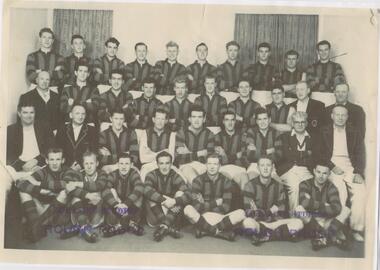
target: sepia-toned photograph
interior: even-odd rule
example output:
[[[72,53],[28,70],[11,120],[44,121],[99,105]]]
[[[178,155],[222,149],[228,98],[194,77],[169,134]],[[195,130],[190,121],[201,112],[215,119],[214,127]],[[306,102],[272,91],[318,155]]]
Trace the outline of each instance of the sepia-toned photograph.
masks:
[[[161,265],[205,266],[209,265],[259,267],[268,266],[286,267],[280,262],[291,261],[303,268],[313,267],[308,260],[327,268],[345,258],[345,268],[354,269],[355,263],[362,263],[365,270],[373,267],[375,253],[378,180],[377,173],[378,14],[376,10],[366,9],[273,7],[211,4],[42,2],[28,1],[9,1],[4,6],[2,53],[1,143],[2,147],[2,226],[3,232],[1,258],[5,261],[23,251],[33,262],[78,263],[81,252],[90,252],[82,263],[95,264],[102,258],[118,256],[120,265],[138,264],[154,266]],[[68,253],[77,257],[71,262]],[[115,264],[112,259],[103,264]]]

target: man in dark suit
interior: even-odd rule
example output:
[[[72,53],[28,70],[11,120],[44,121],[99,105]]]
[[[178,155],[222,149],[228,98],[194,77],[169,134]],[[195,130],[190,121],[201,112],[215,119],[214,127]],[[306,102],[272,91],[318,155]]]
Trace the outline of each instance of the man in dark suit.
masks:
[[[20,96],[19,104],[25,102],[32,104],[35,109],[35,119],[49,124],[50,128],[53,130],[57,129],[61,121],[59,111],[59,103],[60,103],[58,94],[54,92],[49,89],[50,81],[50,74],[46,71],[42,71],[38,73],[36,80],[37,87],[34,89]]]
[[[365,161],[364,140],[360,131],[347,123],[348,117],[348,109],[342,105],[336,105],[332,110],[331,116],[333,123],[322,128],[318,148],[320,152],[320,156],[329,161],[329,167],[331,170],[330,179],[338,189],[342,205],[346,204],[347,197],[349,197],[351,202],[351,210],[350,225],[354,232],[353,237],[360,242],[364,240],[361,234],[364,230],[364,218],[365,210],[364,206],[366,193],[364,177]]]
[[[96,152],[98,139],[97,132],[95,128],[84,123],[86,116],[86,111],[84,106],[80,104],[77,104],[73,106],[69,115],[71,122],[63,126],[59,129],[57,133],[56,138],[57,145],[63,149],[65,160],[65,165],[70,167],[75,170],[81,170],[82,158],[83,153],[89,150]]]
[[[306,129],[310,134],[312,136],[316,134],[320,128],[324,124],[325,106],[322,102],[312,99],[309,96],[310,92],[310,88],[305,81],[299,81],[296,85],[296,90],[297,100],[290,104],[291,107],[295,108],[296,111],[306,112],[308,116],[307,120],[308,124]]]
[[[35,121],[35,111],[34,104],[26,100],[22,100],[18,105],[18,115],[20,119],[17,123],[8,126],[7,131],[7,151],[6,155],[7,159],[7,165],[11,166],[15,171],[32,172],[45,165],[45,159],[43,156],[54,141],[54,135],[44,122]]]
[[[336,103],[327,107],[326,110],[326,117],[325,124],[332,123],[331,115],[332,111],[336,104],[342,105],[346,107],[348,111],[348,118],[347,123],[359,130],[364,139],[366,129],[365,120],[366,116],[364,111],[362,107],[358,105],[352,103],[348,101],[349,93],[349,85],[346,83],[340,83],[335,86],[334,95],[335,93]]]

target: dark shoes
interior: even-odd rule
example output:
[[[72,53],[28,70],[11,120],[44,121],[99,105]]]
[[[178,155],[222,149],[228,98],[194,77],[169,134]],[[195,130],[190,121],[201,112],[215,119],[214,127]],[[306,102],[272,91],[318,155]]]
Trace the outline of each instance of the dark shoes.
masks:
[[[167,225],[163,224],[161,224],[155,231],[153,235],[154,239],[156,242],[160,242],[165,236],[169,235],[174,238],[177,239],[181,238],[182,236],[182,234],[176,228],[172,227],[168,227]]]
[[[144,228],[140,225],[137,223],[133,221],[130,221],[128,225],[127,231],[134,234],[138,236],[140,236],[144,235]]]
[[[81,237],[83,237],[87,242],[91,243],[95,243],[97,240],[98,239],[98,235],[93,231],[92,227],[88,225],[85,225],[80,228],[80,233]]]
[[[235,236],[236,236],[234,231],[230,230],[228,231],[220,231],[215,234],[215,237],[219,238],[224,240],[231,241],[231,242],[235,240]]]
[[[107,238],[112,237],[118,235],[124,234],[126,231],[123,227],[119,225],[120,226],[107,225],[102,229],[103,237]]]
[[[322,234],[317,233],[315,237],[311,241],[312,248],[314,251],[318,251],[319,250],[327,247],[329,243],[328,244],[328,240],[326,236]]]
[[[63,231],[60,233],[60,237],[58,237],[62,240],[68,239],[75,236],[79,234],[80,227],[78,226],[80,225],[72,225],[70,226],[64,227]]]

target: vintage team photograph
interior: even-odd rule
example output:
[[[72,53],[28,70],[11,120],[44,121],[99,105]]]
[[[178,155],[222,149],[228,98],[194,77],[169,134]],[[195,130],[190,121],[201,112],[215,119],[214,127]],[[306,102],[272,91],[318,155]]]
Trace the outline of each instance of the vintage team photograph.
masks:
[[[39,5],[9,8],[8,29],[3,40],[3,91],[7,93],[3,100],[4,166],[7,171],[4,205],[4,250],[92,251],[244,255],[302,257],[362,258],[373,255],[368,248],[377,237],[374,233],[376,180],[377,62],[377,17],[370,9],[347,12],[272,8],[194,4],[142,4],[122,3],[99,7],[71,5]]]

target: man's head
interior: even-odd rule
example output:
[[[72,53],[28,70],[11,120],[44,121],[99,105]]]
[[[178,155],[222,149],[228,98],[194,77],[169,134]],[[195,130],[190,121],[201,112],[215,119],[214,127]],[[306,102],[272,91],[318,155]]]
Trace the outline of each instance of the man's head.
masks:
[[[186,98],[188,91],[188,83],[187,79],[183,76],[179,76],[175,78],[173,84],[174,82],[174,88],[175,94],[177,98],[182,99]]]
[[[30,101],[25,99],[21,99],[17,107],[18,115],[21,121],[21,124],[24,126],[30,126],[34,124],[35,116],[35,109],[34,104]]]
[[[48,90],[50,83],[50,76],[49,72],[45,71],[42,71],[38,73],[36,80],[37,87],[41,90]]]
[[[272,173],[273,167],[273,163],[272,159],[266,156],[261,156],[258,161],[257,164],[259,172],[261,177],[266,178],[270,178]]]
[[[173,61],[177,61],[177,59],[179,51],[179,47],[177,43],[172,41],[171,41],[166,44],[166,48],[167,56],[168,60]]]
[[[198,130],[202,128],[204,123],[205,123],[205,116],[206,116],[205,112],[201,106],[196,105],[192,105],[190,110],[189,113],[189,118],[190,126],[194,129]]]
[[[231,110],[227,110],[224,114],[223,119],[223,124],[226,131],[231,132],[235,131],[236,117],[236,115],[235,111]]]
[[[228,60],[233,61],[237,60],[240,48],[240,45],[235,41],[231,41],[226,44],[226,48]]]
[[[321,61],[328,61],[330,57],[330,53],[331,45],[327,40],[323,40],[323,41],[318,42],[316,48],[317,48],[317,52]]]
[[[74,53],[83,53],[85,49],[86,48],[85,43],[83,36],[79,35],[80,34],[76,34],[72,36],[71,41],[71,47]]]
[[[315,167],[313,171],[314,175],[314,180],[316,183],[317,184],[321,186],[328,181],[328,178],[330,174],[330,170],[326,161],[322,160],[321,161],[315,162]]]
[[[86,82],[90,74],[90,71],[88,63],[84,61],[79,61],[75,66],[75,68],[74,73],[77,78],[78,81],[82,82]]]
[[[272,99],[274,104],[279,105],[281,105],[283,103],[285,96],[285,94],[284,89],[282,85],[278,84],[279,85],[276,85],[272,88],[271,93]]]
[[[49,169],[53,172],[58,172],[62,169],[62,165],[64,164],[63,150],[60,148],[49,148],[47,152],[46,159],[45,161]]]
[[[135,48],[136,57],[139,61],[143,61],[142,62],[146,60],[148,48],[146,44],[142,42],[138,42],[140,43],[136,43]]]
[[[259,61],[263,62],[267,62],[269,59],[270,54],[271,52],[271,48],[269,43],[265,42],[259,44],[257,51]]]
[[[49,28],[42,28],[39,33],[39,40],[41,48],[48,49],[50,50],[52,48],[54,41],[54,35],[53,31]]]
[[[207,57],[208,53],[208,48],[206,44],[202,42],[203,43],[198,44],[196,47],[196,49],[197,59],[201,61],[205,61]]]
[[[71,113],[70,111],[69,116],[71,119],[73,124],[77,125],[81,125],[84,123],[86,116],[86,111],[85,107],[81,104],[75,104],[72,108]]]
[[[336,103],[340,104],[344,104],[348,101],[349,91],[349,85],[345,83],[340,83],[335,86],[335,88],[334,92],[336,99]]]
[[[110,120],[112,124],[112,128],[117,131],[121,131],[122,130],[125,119],[125,116],[123,111],[121,108],[117,108],[111,112],[111,115]]]
[[[263,131],[268,129],[269,127],[270,121],[271,121],[266,110],[267,109],[261,108],[257,108],[255,112],[255,116],[256,124],[258,125],[259,129]]]
[[[248,79],[241,79],[238,84],[238,90],[240,97],[245,98],[249,98],[252,88]]]
[[[296,85],[296,91],[297,99],[302,101],[309,97],[310,89],[307,83],[308,82],[302,81],[298,81]]]
[[[142,88],[144,95],[145,98],[149,99],[154,97],[156,90],[155,85],[155,81],[152,79],[147,78],[149,79],[145,79],[142,84]]]
[[[83,154],[82,159],[83,157],[83,167],[86,175],[89,176],[93,176],[96,172],[99,163],[97,159],[97,155],[93,152],[89,151],[87,151]]]
[[[154,128],[161,131],[162,130],[163,130],[168,122],[168,113],[165,109],[161,108],[157,108],[155,111],[154,115],[152,118],[152,120],[154,124]]]
[[[299,55],[297,51],[293,50],[290,50],[286,52],[285,56],[285,60],[286,68],[289,69],[295,69],[298,63],[299,59]]]
[[[207,75],[205,78],[204,87],[205,85],[206,92],[207,94],[212,95],[214,94],[216,89],[217,85],[216,77],[212,75]]]
[[[339,127],[343,127],[345,126],[348,119],[348,111],[346,107],[342,105],[335,105],[332,111],[331,117],[335,126]]]
[[[120,90],[124,82],[123,75],[123,71],[119,69],[115,70],[112,70],[111,73],[110,81],[109,79],[111,85],[114,90]]]
[[[156,160],[159,170],[162,175],[168,175],[171,169],[172,163],[172,158],[171,154],[166,151],[163,151],[156,155]]]
[[[308,116],[306,112],[296,111],[298,112],[293,113],[291,117],[292,121],[292,126],[293,128],[296,132],[301,134],[302,133],[306,130],[307,124],[307,118]]]
[[[212,177],[217,175],[219,172],[221,164],[221,157],[217,154],[216,153],[208,155],[206,163],[207,170],[207,174]]]
[[[129,172],[133,164],[131,156],[130,157],[129,153],[121,153],[118,158],[118,165],[119,173],[124,176],[125,175]]]
[[[120,43],[116,38],[112,37],[105,42],[105,47],[107,56],[111,58],[115,57],[117,53]]]

